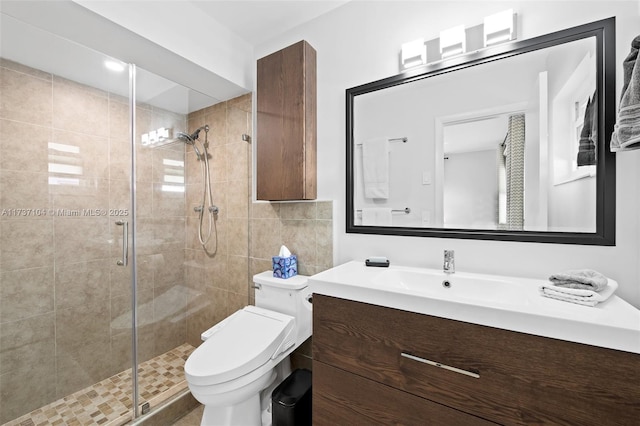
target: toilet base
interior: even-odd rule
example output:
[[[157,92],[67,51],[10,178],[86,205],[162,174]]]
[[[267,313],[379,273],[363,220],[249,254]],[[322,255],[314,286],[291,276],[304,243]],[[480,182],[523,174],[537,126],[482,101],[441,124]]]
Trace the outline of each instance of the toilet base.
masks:
[[[270,374],[265,374],[257,381],[253,383],[258,389],[262,389],[244,400],[233,405],[226,405],[206,404],[202,401],[204,408],[203,416],[201,422],[201,426],[227,426],[231,425],[256,426],[271,426],[271,394],[273,390],[279,384],[291,373],[290,358],[287,356],[271,370]]]
[[[201,426],[235,425],[258,426],[262,425],[259,394],[255,394],[249,398],[233,406],[205,406],[201,423]]]

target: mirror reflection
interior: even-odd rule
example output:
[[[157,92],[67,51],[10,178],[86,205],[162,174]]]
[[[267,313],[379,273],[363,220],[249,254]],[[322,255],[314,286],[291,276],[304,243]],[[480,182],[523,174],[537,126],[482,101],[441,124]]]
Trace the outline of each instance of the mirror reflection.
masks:
[[[431,76],[415,81],[361,94],[353,98],[353,224],[357,226],[552,232],[596,232],[598,119],[597,82],[597,39],[593,36]]]

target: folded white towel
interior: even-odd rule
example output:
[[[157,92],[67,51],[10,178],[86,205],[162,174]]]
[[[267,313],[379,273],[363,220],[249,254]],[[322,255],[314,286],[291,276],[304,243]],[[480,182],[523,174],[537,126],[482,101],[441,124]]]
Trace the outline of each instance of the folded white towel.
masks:
[[[377,138],[364,141],[362,145],[363,153],[363,173],[365,198],[371,198],[388,199],[389,195],[389,145],[388,138]]]
[[[392,213],[390,208],[362,208],[362,226],[392,226]]]
[[[618,283],[613,280],[608,280],[608,284],[600,291],[559,287],[552,284],[542,285],[539,289],[542,296],[587,306],[595,306],[599,303],[605,301],[612,296],[618,287]]]
[[[584,269],[580,270],[571,270],[551,275],[549,279],[555,286],[576,289],[583,289],[595,291],[599,291],[605,288],[608,283],[607,277],[596,271],[588,269]]]

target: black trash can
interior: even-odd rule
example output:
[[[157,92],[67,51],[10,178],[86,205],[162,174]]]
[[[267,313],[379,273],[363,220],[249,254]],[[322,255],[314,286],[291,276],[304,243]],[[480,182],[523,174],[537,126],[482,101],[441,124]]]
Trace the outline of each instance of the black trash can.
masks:
[[[297,369],[291,373],[288,377],[273,390],[272,395],[272,426],[308,426],[312,425],[311,403],[312,372],[306,369]]]

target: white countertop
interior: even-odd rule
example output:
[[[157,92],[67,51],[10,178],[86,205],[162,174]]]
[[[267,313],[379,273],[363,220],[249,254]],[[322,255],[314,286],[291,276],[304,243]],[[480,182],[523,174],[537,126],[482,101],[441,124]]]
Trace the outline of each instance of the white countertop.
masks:
[[[585,306],[544,297],[539,294],[539,286],[549,283],[544,280],[458,272],[454,274],[445,274],[441,271],[392,265],[388,268],[366,267],[363,261],[352,261],[309,277],[309,286],[314,293],[471,323],[585,344],[640,354],[640,311],[615,295],[593,307]],[[441,283],[446,279],[452,285],[446,288]],[[413,284],[405,285],[402,277],[406,277]],[[416,276],[425,282],[416,283]]]

